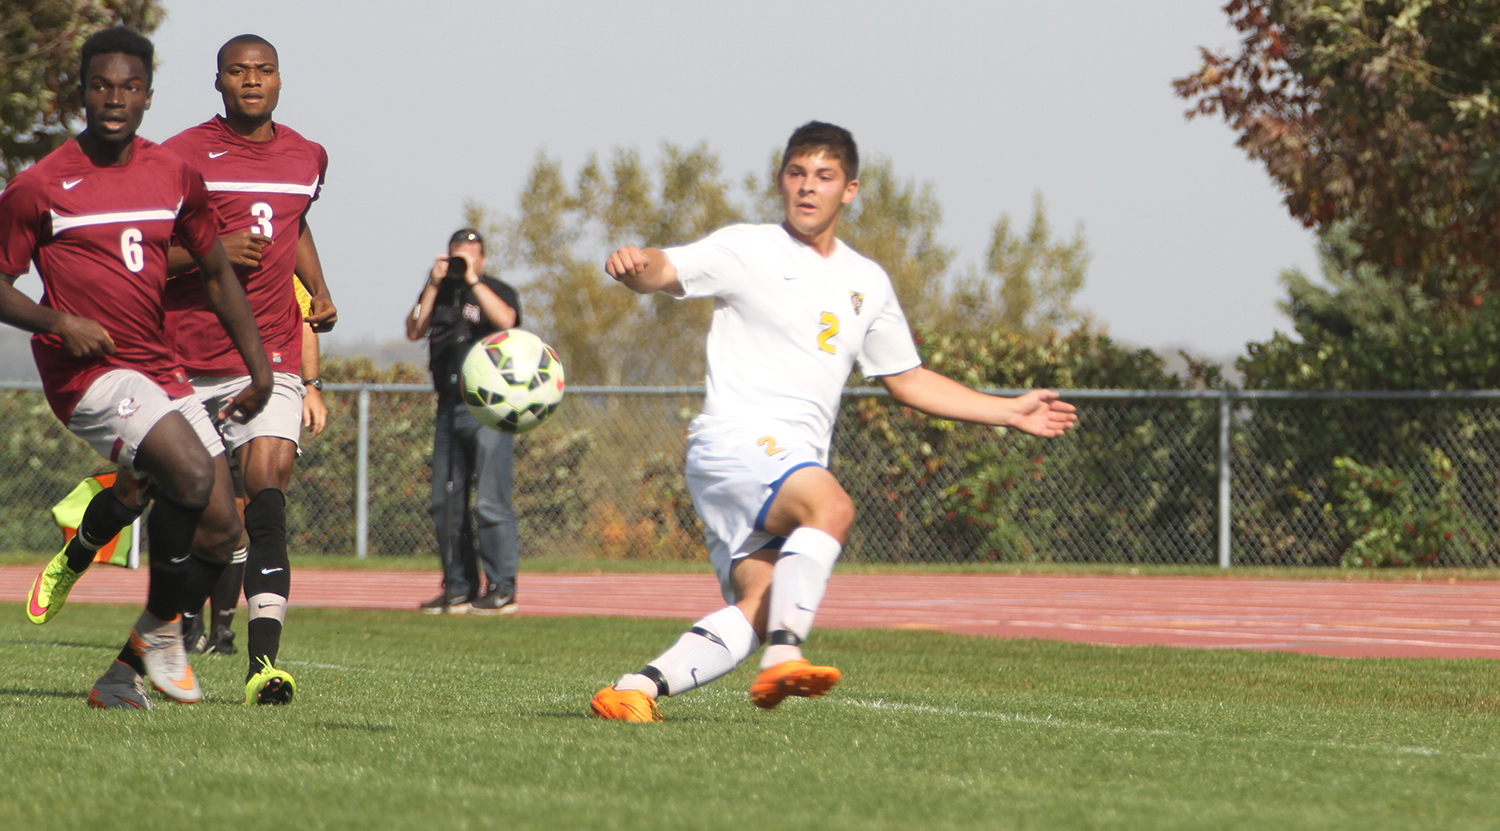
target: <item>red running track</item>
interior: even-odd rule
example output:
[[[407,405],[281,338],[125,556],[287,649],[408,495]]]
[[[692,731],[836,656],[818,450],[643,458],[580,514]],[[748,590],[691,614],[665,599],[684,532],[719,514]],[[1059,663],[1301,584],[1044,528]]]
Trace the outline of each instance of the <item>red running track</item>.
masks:
[[[1281,650],[1330,656],[1500,658],[1500,582],[1275,580],[1223,577],[971,575],[835,575],[818,615],[819,627],[917,629],[1012,638],[1043,638],[1097,644]],[[704,574],[616,574],[522,573],[519,614],[529,616],[623,616],[693,620],[723,604],[714,577]],[[292,579],[292,605],[379,609],[413,609],[439,589],[436,572],[298,569]],[[145,598],[146,572],[98,566],[80,580],[69,601],[138,604]],[[0,597],[22,605],[38,567],[0,566]]]

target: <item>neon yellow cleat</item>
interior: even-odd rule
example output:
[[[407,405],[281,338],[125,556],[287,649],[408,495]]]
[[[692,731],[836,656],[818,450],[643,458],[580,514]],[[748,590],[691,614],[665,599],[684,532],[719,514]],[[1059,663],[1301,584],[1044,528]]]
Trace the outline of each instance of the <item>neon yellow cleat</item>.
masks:
[[[28,596],[27,615],[31,622],[38,625],[46,623],[59,612],[65,603],[72,587],[82,575],[83,571],[75,571],[68,566],[65,545],[63,550],[57,554],[37,577]]]
[[[248,680],[245,690],[244,705],[280,705],[289,704],[294,700],[296,686],[293,677],[285,671],[274,668],[268,659],[260,658],[263,668]]]

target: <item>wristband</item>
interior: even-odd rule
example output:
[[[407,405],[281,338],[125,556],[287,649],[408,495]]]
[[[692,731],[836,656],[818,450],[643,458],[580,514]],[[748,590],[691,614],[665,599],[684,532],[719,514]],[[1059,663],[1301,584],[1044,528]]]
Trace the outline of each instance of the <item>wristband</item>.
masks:
[[[310,379],[302,379],[303,385],[322,392],[323,384],[321,378],[312,378]]]

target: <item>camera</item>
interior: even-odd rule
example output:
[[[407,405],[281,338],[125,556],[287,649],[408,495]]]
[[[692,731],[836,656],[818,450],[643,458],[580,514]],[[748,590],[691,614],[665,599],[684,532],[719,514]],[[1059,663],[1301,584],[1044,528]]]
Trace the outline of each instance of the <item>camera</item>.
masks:
[[[463,258],[455,256],[448,258],[448,269],[446,279],[462,282],[464,281],[467,269],[467,261]]]

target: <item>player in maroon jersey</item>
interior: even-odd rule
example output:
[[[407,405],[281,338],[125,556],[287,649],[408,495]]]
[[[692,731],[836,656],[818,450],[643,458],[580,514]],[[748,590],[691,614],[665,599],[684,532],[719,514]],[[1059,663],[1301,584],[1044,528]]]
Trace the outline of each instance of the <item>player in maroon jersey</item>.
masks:
[[[221,238],[245,288],[276,381],[266,408],[245,423],[225,423],[220,430],[240,468],[245,499],[244,522],[249,541],[243,580],[249,615],[246,703],[290,703],[296,684],[287,672],[275,668],[290,583],[284,491],[288,485],[302,427],[305,384],[321,383],[300,373],[304,319],[295,297],[294,273],[311,293],[311,312],[305,319],[314,326],[330,326],[336,318],[306,216],[323,183],[328,158],[322,147],[272,119],[281,87],[278,53],[266,39],[249,34],[234,37],[219,50],[215,87],[221,93],[225,113],[163,142],[202,175],[219,218]],[[184,276],[168,282],[168,328],[174,332],[176,351],[198,396],[211,409],[221,406],[249,382],[246,366],[220,323],[203,302],[201,282]],[[176,275],[194,268],[188,250],[172,248],[168,271]],[[185,611],[200,615],[202,603]]]
[[[148,602],[120,656],[89,693],[91,706],[148,708],[141,675],[174,701],[194,702],[203,695],[182,648],[179,613],[185,595],[205,596],[222,570],[241,532],[220,440],[163,334],[167,250],[174,236],[199,261],[206,299],[249,366],[253,382],[222,407],[221,418],[254,417],[270,396],[272,375],[247,301],[217,235],[217,222],[201,177],[173,153],[135,135],[151,99],[153,47],[148,39],[121,27],[96,33],[83,44],[80,74],[87,129],[12,180],[0,198],[0,320],[35,333],[33,351],[49,404],[66,427],[128,473],[149,476],[156,503],[146,524],[151,550]],[[29,597],[28,614],[38,623],[52,617],[86,563],[74,563],[72,542],[49,565]],[[107,490],[90,502],[77,538],[106,541],[139,513]],[[40,304],[15,289],[12,282],[34,262],[45,289]]]

